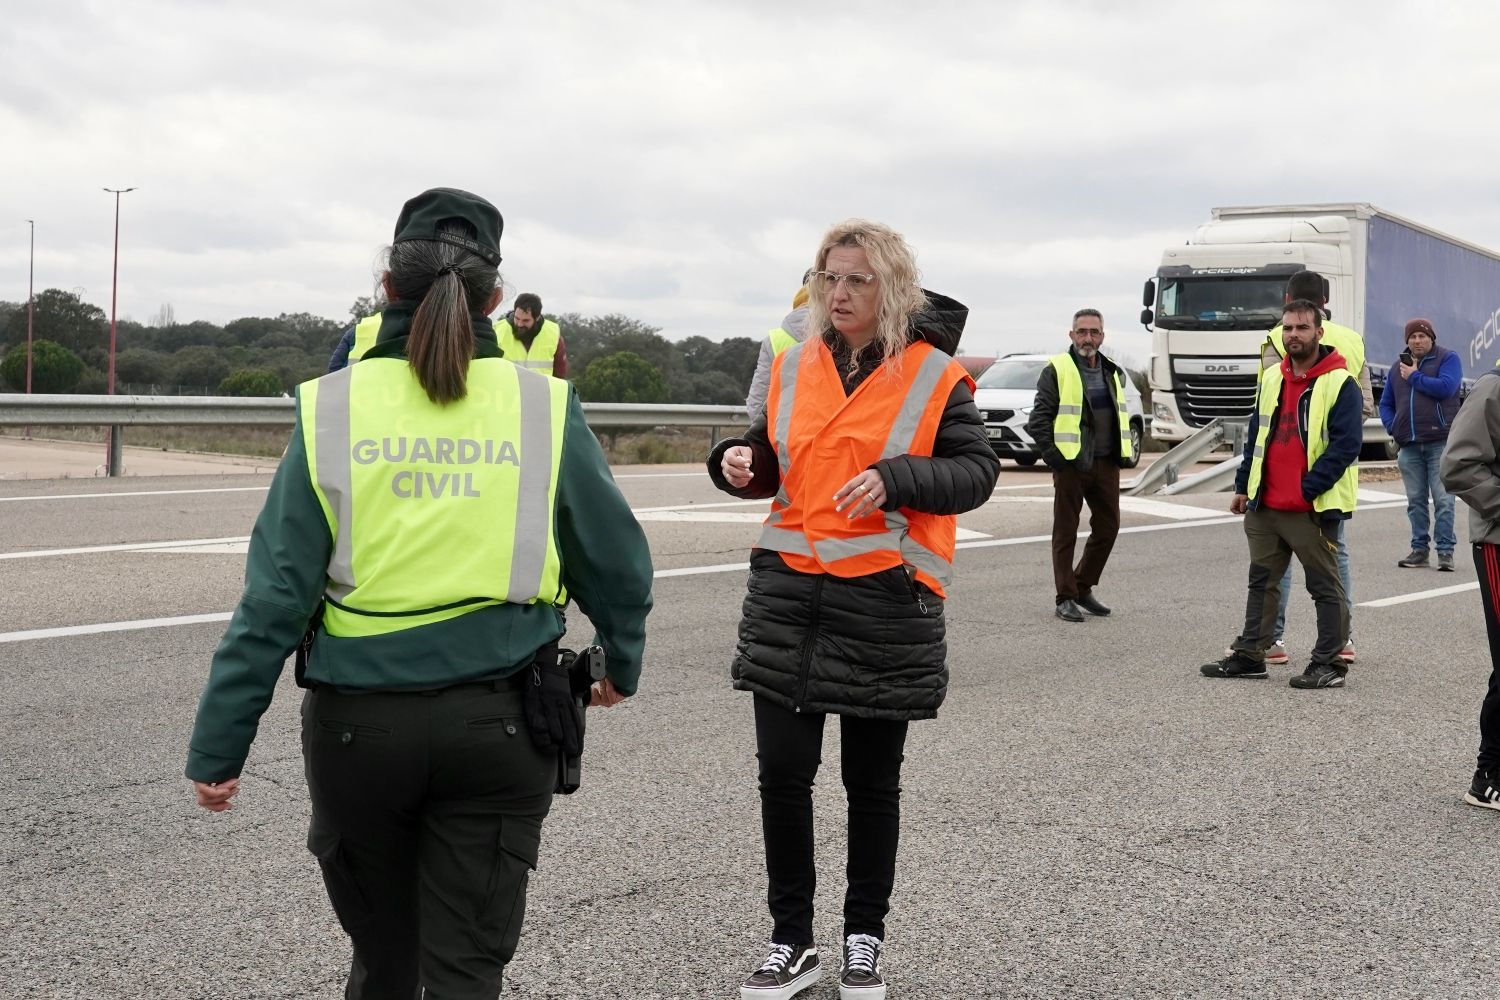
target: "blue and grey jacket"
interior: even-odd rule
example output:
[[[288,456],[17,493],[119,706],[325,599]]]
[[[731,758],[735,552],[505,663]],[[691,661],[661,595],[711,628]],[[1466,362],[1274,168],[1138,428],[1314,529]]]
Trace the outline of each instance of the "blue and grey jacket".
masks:
[[[1380,417],[1385,428],[1400,445],[1445,441],[1460,405],[1459,391],[1462,379],[1462,361],[1456,353],[1435,344],[1432,351],[1421,359],[1409,379],[1402,378],[1397,367],[1393,365],[1387,377],[1380,401]]]

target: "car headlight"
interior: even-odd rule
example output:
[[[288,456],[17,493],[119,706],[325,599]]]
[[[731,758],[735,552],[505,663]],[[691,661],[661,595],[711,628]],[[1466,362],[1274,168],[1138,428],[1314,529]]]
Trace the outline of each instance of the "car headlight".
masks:
[[[1017,412],[1022,415],[1030,415],[1034,408],[1033,406],[1021,407]]]

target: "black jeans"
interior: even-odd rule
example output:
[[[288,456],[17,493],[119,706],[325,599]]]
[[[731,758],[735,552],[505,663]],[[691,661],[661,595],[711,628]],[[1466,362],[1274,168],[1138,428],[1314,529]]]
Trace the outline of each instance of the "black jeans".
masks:
[[[332,905],[354,948],[346,996],[350,1000],[409,1000],[424,995],[432,1000],[490,1000],[500,994],[503,970],[514,954],[522,925],[529,872],[536,867],[542,822],[550,807],[557,768],[555,756],[536,750],[525,726],[519,689],[508,681],[493,685],[470,684],[426,693],[343,693],[327,687],[308,692],[302,707],[302,739],[312,810],[308,847],[318,860]]]
[[[812,944],[815,881],[812,787],[820,761],[825,714],[795,713],[757,695],[754,699],[760,793],[774,943]],[[841,772],[848,799],[848,852],[843,934],[868,934],[884,939],[884,922],[893,888],[899,833],[900,770],[908,724],[904,721],[862,719],[840,716]]]
[[[1473,551],[1486,623],[1492,670],[1480,713],[1480,746],[1478,756],[1478,768],[1492,772],[1500,771],[1500,545],[1485,543],[1473,543]]]

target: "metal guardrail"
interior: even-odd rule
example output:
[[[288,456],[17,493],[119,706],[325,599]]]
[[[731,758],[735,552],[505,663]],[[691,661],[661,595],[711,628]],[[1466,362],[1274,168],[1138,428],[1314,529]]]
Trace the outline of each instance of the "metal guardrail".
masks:
[[[17,394],[0,394],[0,426],[43,426],[72,425],[91,426],[172,425],[292,425],[295,414],[294,398]],[[650,404],[584,402],[582,406],[589,424],[598,427],[706,427],[748,426],[748,411],[741,405]]]

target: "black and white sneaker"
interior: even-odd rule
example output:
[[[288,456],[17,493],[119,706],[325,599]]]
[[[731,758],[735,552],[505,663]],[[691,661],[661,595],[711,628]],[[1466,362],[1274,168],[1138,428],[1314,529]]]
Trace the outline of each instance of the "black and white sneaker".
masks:
[[[853,934],[846,938],[843,948],[843,969],[840,979],[840,1000],[884,1000],[886,993],[886,984],[880,970],[880,958],[883,946],[881,939],[867,934]]]
[[[1309,689],[1342,688],[1345,684],[1345,679],[1348,671],[1347,667],[1328,664],[1309,663],[1302,673],[1291,677],[1288,684],[1293,688]]]
[[[1463,796],[1466,803],[1477,807],[1500,810],[1500,770],[1485,771],[1476,769],[1469,791]]]
[[[819,979],[822,973],[817,950],[813,945],[789,945],[772,943],[767,957],[756,971],[741,986],[741,1000],[787,1000]]]

